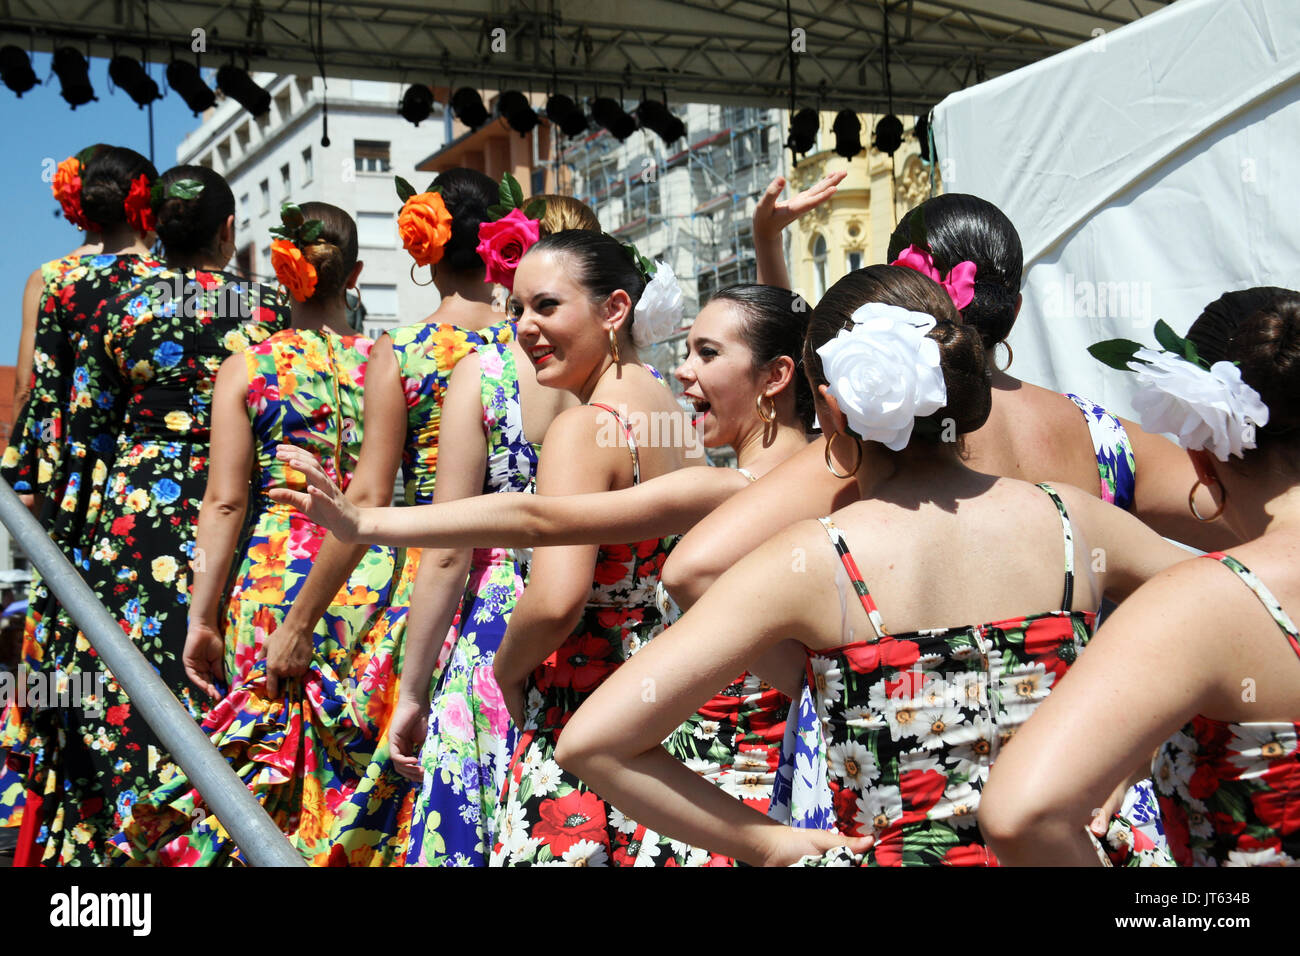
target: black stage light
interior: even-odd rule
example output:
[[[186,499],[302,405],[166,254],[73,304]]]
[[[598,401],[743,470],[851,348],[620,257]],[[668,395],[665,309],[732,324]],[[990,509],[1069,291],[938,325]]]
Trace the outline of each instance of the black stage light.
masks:
[[[882,118],[877,124],[874,134],[874,147],[881,152],[892,155],[901,145],[903,133],[903,125],[897,116],[890,114]]]
[[[169,86],[180,95],[195,116],[215,105],[215,93],[203,81],[199,68],[188,61],[174,60],[167,67],[166,76]]]
[[[538,118],[524,94],[518,91],[507,91],[500,94],[497,101],[497,112],[500,117],[504,118],[508,125],[522,136],[531,131],[537,124]]]
[[[398,110],[399,114],[408,121],[417,126],[430,116],[434,102],[432,90],[427,86],[419,84],[409,86],[402,96]]]
[[[818,112],[810,108],[805,108],[795,113],[790,122],[790,128],[786,145],[794,153],[802,156],[811,151],[815,144],[819,128],[819,117]]]
[[[929,112],[917,117],[914,132],[919,142],[921,160],[931,163],[932,157],[930,134]]]
[[[246,71],[228,63],[217,71],[217,85],[224,94],[234,99],[254,116],[262,115],[270,109],[271,95],[267,90],[257,85]]]
[[[141,62],[126,55],[119,55],[112,58],[109,65],[109,75],[114,84],[125,91],[139,107],[143,108],[155,100],[160,99],[162,95],[157,84],[148,74]]]
[[[650,129],[660,137],[665,144],[669,144],[686,135],[686,128],[682,120],[672,114],[665,103],[647,99],[640,103],[635,110],[636,117],[641,127]]]
[[[19,97],[34,87],[38,82],[27,53],[17,46],[7,45],[0,49],[0,80]]]
[[[862,146],[860,138],[861,124],[853,110],[843,109],[836,115],[832,128],[836,139],[835,152],[839,155],[850,159],[862,152]]]
[[[479,93],[471,87],[462,87],[454,92],[451,98],[450,105],[456,118],[463,124],[472,130],[477,129],[486,123],[488,119],[488,113]]]
[[[570,138],[580,135],[588,129],[588,121],[582,109],[578,107],[572,99],[562,94],[555,94],[548,98],[545,109],[548,119],[557,126],[565,137]]]
[[[54,51],[52,64],[53,70],[60,80],[62,96],[73,109],[90,101],[97,100],[88,76],[88,64],[86,59],[77,49],[70,47],[63,47]]]
[[[620,104],[612,98],[602,97],[593,100],[591,106],[592,117],[598,124],[606,129],[620,142],[625,141],[637,128],[636,120],[624,111]]]

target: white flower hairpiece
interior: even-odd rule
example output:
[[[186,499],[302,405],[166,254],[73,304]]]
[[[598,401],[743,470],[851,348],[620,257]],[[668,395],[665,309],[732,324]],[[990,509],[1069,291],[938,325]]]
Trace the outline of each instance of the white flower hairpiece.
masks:
[[[947,399],[938,343],[927,334],[937,324],[934,316],[880,303],[867,303],[852,314],[853,325],[818,348],[830,394],[834,396],[853,434],[864,440],[879,441],[894,452],[907,446],[917,418],[932,414],[945,406]]]
[[[1095,358],[1112,367],[1136,373],[1138,389],[1132,401],[1140,424],[1147,432],[1173,434],[1183,449],[1210,451],[1221,462],[1256,447],[1256,429],[1269,423],[1269,410],[1257,391],[1242,380],[1240,370],[1233,362],[1221,361],[1207,366],[1191,341],[1180,337],[1162,320],[1156,326],[1155,336],[1164,349],[1158,351],[1124,339],[1104,341],[1088,348]]]
[[[679,330],[683,316],[683,294],[671,268],[666,262],[658,262],[655,266],[655,271],[646,286],[635,308],[632,336],[635,345],[642,348],[664,340]]]

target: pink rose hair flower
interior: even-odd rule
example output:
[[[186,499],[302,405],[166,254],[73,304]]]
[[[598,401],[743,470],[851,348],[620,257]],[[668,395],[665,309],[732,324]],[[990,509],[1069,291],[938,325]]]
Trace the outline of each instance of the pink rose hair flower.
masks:
[[[965,260],[955,265],[946,276],[942,276],[936,267],[931,252],[913,244],[905,248],[891,264],[911,269],[931,278],[943,286],[959,311],[967,307],[973,299],[976,266],[973,261]]]
[[[527,217],[521,209],[516,208],[496,221],[481,223],[479,227],[479,243],[476,250],[486,266],[485,281],[500,284],[512,290],[515,272],[523,256],[540,238],[540,221]]]

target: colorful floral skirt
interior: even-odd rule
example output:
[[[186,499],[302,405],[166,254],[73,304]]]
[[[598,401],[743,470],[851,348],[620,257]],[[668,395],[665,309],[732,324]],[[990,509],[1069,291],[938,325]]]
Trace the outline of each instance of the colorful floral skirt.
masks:
[[[436,685],[431,704],[428,731],[421,757],[425,777],[413,819],[408,864],[434,866],[486,866],[495,840],[494,823],[498,802],[518,739],[493,671],[494,659],[523,586],[518,568],[508,551],[476,551],[460,613],[460,633]]]

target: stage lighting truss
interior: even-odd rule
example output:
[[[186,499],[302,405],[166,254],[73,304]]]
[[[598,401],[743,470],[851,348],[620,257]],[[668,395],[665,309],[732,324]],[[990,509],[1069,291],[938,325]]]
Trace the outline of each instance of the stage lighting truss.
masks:
[[[140,61],[125,55],[117,55],[110,60],[108,72],[111,80],[119,88],[125,91],[140,108],[144,108],[155,100],[160,99],[162,95],[157,84],[149,75]]]
[[[271,98],[270,92],[258,85],[245,70],[227,63],[217,71],[217,86],[223,93],[242,105],[251,115],[259,116],[270,110]]]
[[[98,98],[94,94],[94,90],[89,78],[89,65],[84,55],[73,47],[66,46],[54,50],[52,68],[55,74],[59,77],[62,96],[72,109]]]
[[[27,52],[14,45],[7,45],[0,49],[0,80],[20,98],[38,83]]]

